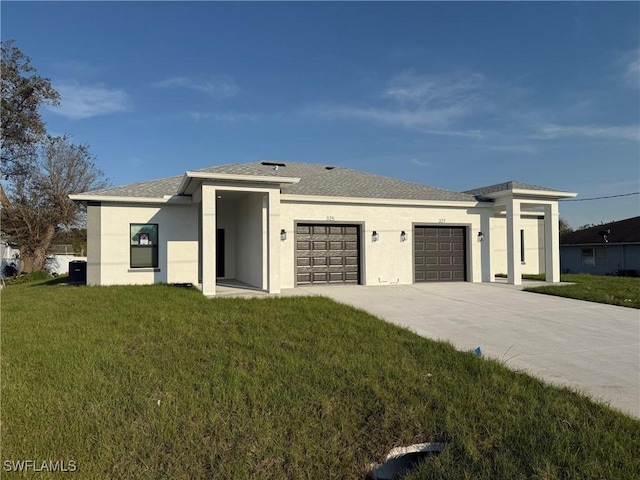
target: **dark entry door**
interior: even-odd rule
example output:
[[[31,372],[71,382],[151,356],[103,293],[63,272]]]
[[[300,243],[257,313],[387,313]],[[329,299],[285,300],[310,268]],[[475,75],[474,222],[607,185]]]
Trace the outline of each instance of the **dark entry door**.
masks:
[[[225,233],[224,229],[217,229],[216,246],[216,277],[225,277]]]
[[[438,227],[416,226],[414,230],[414,282],[443,281],[466,281],[466,252],[465,227]]]

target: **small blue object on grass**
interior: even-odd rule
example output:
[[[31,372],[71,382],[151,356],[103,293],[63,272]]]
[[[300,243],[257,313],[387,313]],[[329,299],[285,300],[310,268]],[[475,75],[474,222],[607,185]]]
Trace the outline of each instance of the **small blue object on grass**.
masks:
[[[474,351],[474,353],[478,356],[482,356],[482,351],[480,347],[477,347]]]

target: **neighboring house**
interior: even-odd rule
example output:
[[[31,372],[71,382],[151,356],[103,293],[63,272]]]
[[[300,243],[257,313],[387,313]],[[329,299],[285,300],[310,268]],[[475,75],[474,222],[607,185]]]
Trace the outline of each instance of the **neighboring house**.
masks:
[[[67,244],[60,244],[56,245],[52,245],[48,252],[44,267],[51,275],[61,275],[69,273],[70,262],[75,261],[86,261],[86,257],[77,256],[75,255],[73,245]]]
[[[640,216],[576,231],[562,236],[560,243],[561,267],[563,273],[587,273],[599,275],[613,275],[640,276]]]
[[[4,278],[6,272],[5,269],[7,267],[13,267],[15,271],[19,270],[21,261],[20,258],[20,251],[17,247],[17,245],[6,241],[0,241],[0,256],[1,260],[0,269],[0,278]]]
[[[558,200],[575,194],[513,181],[461,193],[407,182],[340,167],[315,164],[264,161],[254,163],[224,165],[188,172],[184,175],[69,196],[87,206],[88,251],[87,282],[93,285],[171,283],[191,283],[200,287],[205,295],[215,295],[217,283],[232,279],[271,293],[301,285],[332,284],[411,284],[415,282],[442,281],[492,282],[496,273],[507,273],[509,283],[521,284],[521,273],[546,272],[547,281],[559,282]]]

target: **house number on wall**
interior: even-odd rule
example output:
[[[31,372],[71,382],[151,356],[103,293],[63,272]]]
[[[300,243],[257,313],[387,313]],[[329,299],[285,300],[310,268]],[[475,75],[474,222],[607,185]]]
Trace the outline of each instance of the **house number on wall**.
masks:
[[[329,221],[334,221],[335,219],[335,217],[333,216],[326,216],[326,220]]]
[[[439,223],[446,223],[446,219],[441,219],[443,218],[439,219]]]

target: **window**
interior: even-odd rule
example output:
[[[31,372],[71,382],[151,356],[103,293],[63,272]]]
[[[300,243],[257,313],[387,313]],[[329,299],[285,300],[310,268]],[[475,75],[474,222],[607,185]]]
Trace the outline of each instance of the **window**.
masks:
[[[521,263],[525,265],[525,241],[524,230],[520,230],[520,249]]]
[[[582,251],[582,265],[585,266],[595,266],[595,260],[594,249],[592,248],[583,248]]]
[[[131,268],[158,268],[158,224],[130,224],[130,264]]]

